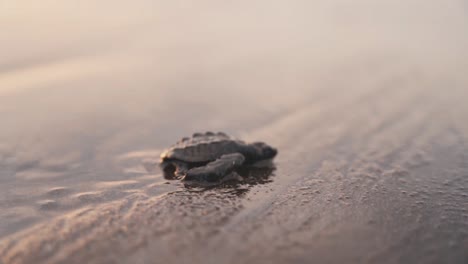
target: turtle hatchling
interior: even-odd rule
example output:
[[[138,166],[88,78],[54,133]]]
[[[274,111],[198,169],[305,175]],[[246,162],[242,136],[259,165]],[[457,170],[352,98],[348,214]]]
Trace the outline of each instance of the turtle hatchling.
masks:
[[[247,143],[229,136],[221,132],[216,133],[210,132],[204,133],[196,133],[189,137],[183,138],[174,145],[161,154],[161,166],[164,172],[171,171],[176,178],[180,178],[184,181],[212,183],[225,181],[237,176],[235,169],[241,166],[255,163],[262,160],[266,160],[274,158],[277,153],[276,149],[262,142]]]

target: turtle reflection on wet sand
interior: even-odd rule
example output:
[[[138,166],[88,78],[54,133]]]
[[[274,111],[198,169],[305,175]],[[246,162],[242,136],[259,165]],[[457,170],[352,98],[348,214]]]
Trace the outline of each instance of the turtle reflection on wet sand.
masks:
[[[205,133],[195,133],[189,138],[183,138],[170,148],[164,151],[161,155],[161,166],[167,178],[173,177],[179,178],[186,182],[191,182],[205,184],[221,183],[230,180],[242,178],[235,171],[242,166],[250,165],[263,160],[271,160],[278,154],[276,149],[262,142],[256,142],[248,144],[243,141],[233,138],[222,132],[215,133],[211,132]]]

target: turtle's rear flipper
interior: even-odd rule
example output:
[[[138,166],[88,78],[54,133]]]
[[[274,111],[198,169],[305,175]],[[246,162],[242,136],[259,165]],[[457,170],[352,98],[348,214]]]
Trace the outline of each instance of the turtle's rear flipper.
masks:
[[[232,154],[227,154],[222,156],[218,159],[209,163],[205,166],[195,168],[188,170],[183,180],[188,181],[198,181],[213,182],[220,181],[224,177],[232,173],[236,168],[240,166],[244,163],[245,159],[243,155],[239,153],[234,153]]]

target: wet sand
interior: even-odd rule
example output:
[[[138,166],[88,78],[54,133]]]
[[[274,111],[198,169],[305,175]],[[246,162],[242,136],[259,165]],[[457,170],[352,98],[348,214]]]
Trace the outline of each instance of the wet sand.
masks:
[[[58,1],[47,0],[38,5],[18,1],[7,4],[0,14],[10,34],[1,36],[0,97],[0,263],[426,263],[466,263],[468,259],[468,61],[467,5],[460,1],[334,1],[242,1],[228,4],[202,0],[198,5],[140,2],[132,4],[84,1],[78,6]],[[227,132],[248,141],[262,140],[279,149],[274,171],[257,182],[207,189],[187,188],[177,180],[166,180],[154,164],[162,150],[184,136],[207,130]]]

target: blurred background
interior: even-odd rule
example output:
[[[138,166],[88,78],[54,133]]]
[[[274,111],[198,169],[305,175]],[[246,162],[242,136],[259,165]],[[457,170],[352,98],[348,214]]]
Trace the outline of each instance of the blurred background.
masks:
[[[0,194],[0,239],[81,205],[71,204],[55,211],[63,205],[43,196],[57,186],[76,195],[103,191],[103,182],[132,180],[137,175],[146,175],[150,181],[164,182],[158,173],[150,177],[139,165],[144,159],[157,160],[160,151],[181,137],[196,131],[219,130],[250,140],[262,139],[284,148],[279,151],[285,154],[278,164],[285,164],[294,159],[288,146],[310,143],[295,138],[319,128],[329,120],[325,110],[339,108],[337,125],[361,117],[363,112],[371,113],[359,127],[380,119],[379,113],[403,113],[400,117],[422,108],[420,104],[437,105],[437,113],[458,105],[456,112],[466,114],[464,106],[468,93],[468,2],[463,0],[382,0],[313,0],[198,1],[48,0],[8,0],[0,2]],[[400,123],[397,117],[385,122]],[[420,106],[404,108],[407,104]],[[364,105],[366,110],[355,110]],[[385,110],[378,108],[383,102]],[[444,115],[441,120],[452,118]],[[311,147],[302,152],[315,150]]]

